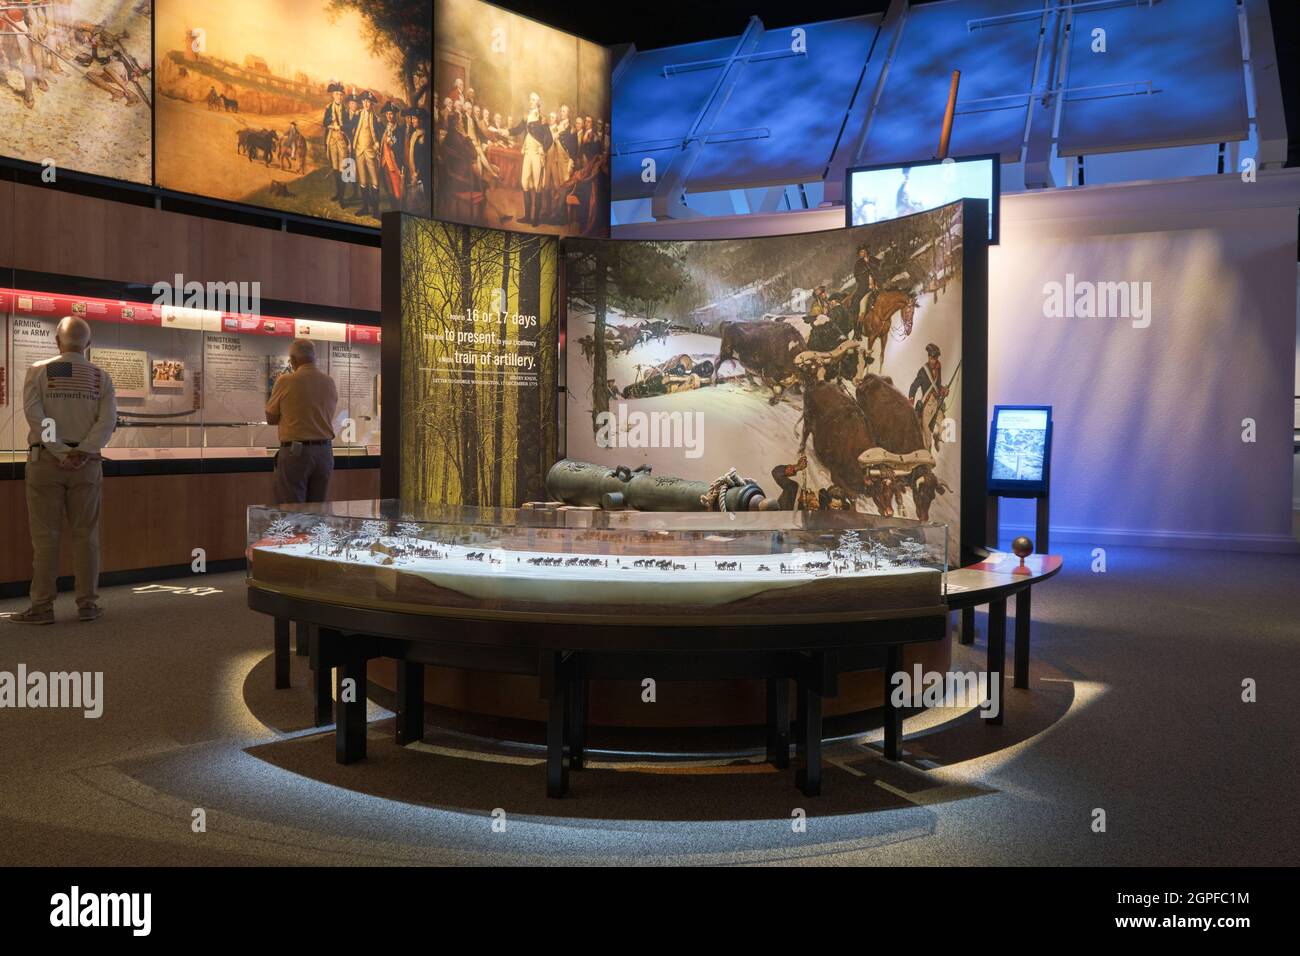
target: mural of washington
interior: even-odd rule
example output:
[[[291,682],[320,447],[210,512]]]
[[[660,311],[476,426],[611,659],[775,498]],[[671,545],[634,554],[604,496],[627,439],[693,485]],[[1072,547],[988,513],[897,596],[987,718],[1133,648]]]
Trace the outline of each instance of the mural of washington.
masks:
[[[437,102],[435,146],[436,216],[442,219],[500,228],[565,235],[606,236],[609,224],[610,58],[607,48],[477,0],[437,0],[435,11],[435,83]]]
[[[741,477],[754,479],[785,509],[843,509],[948,523],[950,560],[956,560],[959,536],[962,286],[962,206],[957,204],[875,225],[788,236],[683,242],[570,240],[566,245],[567,353],[566,433],[568,458],[634,466],[648,463],[659,473],[709,481],[736,467]]]

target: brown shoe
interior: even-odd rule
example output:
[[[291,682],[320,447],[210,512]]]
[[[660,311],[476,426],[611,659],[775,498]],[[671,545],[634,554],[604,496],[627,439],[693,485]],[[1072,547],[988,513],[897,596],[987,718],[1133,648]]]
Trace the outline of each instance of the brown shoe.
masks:
[[[28,610],[12,614],[8,619],[11,623],[35,625],[48,625],[53,624],[55,620],[53,610],[40,610],[30,607]]]
[[[102,616],[103,610],[97,604],[78,608],[77,614],[79,622],[91,622]]]

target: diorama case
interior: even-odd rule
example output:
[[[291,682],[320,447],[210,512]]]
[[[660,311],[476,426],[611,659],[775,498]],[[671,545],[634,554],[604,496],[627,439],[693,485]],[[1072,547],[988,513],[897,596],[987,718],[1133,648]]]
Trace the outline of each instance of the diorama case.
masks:
[[[587,510],[502,509],[412,504],[391,499],[284,506],[258,506],[248,509],[248,582],[253,587],[322,602],[454,617],[508,617],[663,624],[817,622],[893,616],[942,603],[947,569],[947,526],[849,512],[657,513]]]

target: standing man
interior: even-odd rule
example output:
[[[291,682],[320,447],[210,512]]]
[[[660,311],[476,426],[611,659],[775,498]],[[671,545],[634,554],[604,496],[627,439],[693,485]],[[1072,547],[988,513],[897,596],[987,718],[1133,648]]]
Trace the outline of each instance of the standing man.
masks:
[[[357,181],[361,190],[362,202],[359,215],[370,215],[376,218],[380,217],[379,177],[383,127],[374,108],[376,98],[372,92],[367,91],[360,96],[361,107],[351,145],[357,168]]]
[[[338,403],[337,389],[333,379],[317,367],[314,343],[307,339],[295,339],[290,348],[289,358],[293,371],[277,378],[266,407],[267,423],[278,426],[280,447],[275,459],[275,503],[321,502],[326,500],[330,478],[333,470],[333,419]]]
[[[73,549],[78,621],[92,622],[103,613],[98,605],[99,536],[102,472],[101,450],[116,426],[115,390],[110,375],[89,362],[85,355],[91,340],[91,329],[83,319],[69,316],[58,322],[55,339],[60,355],[35,364],[28,372],[24,386],[24,413],[29,426],[25,487],[34,559],[29,609],[8,618],[18,624],[53,624],[62,523],[67,517]]]
[[[332,170],[335,187],[335,195],[334,200],[340,208],[344,206],[344,171],[346,167],[346,161],[351,155],[346,125],[347,116],[344,101],[345,89],[341,83],[333,82],[327,87],[332,101],[326,106],[322,122],[325,138],[326,153]]]
[[[926,433],[929,448],[936,450],[942,439],[942,427],[949,388],[943,384],[939,347],[932,342],[926,345],[927,361],[919,370],[908,391],[909,401],[915,396],[914,409]]]
[[[428,204],[428,189],[430,185],[430,162],[431,154],[427,141],[424,118],[418,108],[408,108],[405,115],[407,124],[406,143],[406,185],[405,190],[406,208],[410,211],[429,213]]]
[[[20,72],[24,82],[22,94],[25,107],[32,110],[35,105],[33,86],[39,87],[43,91],[48,91],[48,85],[43,75],[42,65],[45,52],[33,41],[34,33],[29,18],[33,14],[30,8],[6,6],[0,13],[0,51],[11,68]]]
[[[529,95],[528,106],[524,120],[510,130],[512,136],[522,135],[522,158],[521,185],[524,195],[524,216],[521,222],[535,226],[540,225],[541,207],[541,192],[545,184],[545,158],[553,142],[551,130],[542,112],[540,95],[534,92]]]

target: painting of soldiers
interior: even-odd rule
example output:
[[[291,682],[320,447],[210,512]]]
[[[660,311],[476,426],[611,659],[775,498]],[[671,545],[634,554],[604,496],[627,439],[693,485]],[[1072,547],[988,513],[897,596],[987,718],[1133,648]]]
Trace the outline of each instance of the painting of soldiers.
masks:
[[[609,52],[605,48],[477,0],[435,0],[434,98],[435,104],[433,146],[434,216],[448,220],[492,227],[553,234],[606,236],[609,229]]]
[[[796,235],[661,241],[567,239],[564,254],[566,309],[566,452],[572,459],[632,467],[650,464],[655,472],[705,481],[732,468],[757,480],[781,509],[841,509],[949,524],[952,561],[960,534],[963,315],[961,203],[905,218]],[[705,443],[642,441],[623,425],[614,444],[607,423],[685,419],[702,415],[711,438]],[[599,163],[606,131],[584,113],[573,117],[580,145],[578,175]],[[950,258],[937,260],[932,249],[937,240],[959,252]],[[859,304],[871,298],[867,324],[859,323]],[[868,338],[872,332],[886,336],[888,349]]]
[[[384,212],[402,209],[428,216],[431,210],[427,188],[408,196],[409,166],[430,168],[433,142],[426,135],[413,148],[428,150],[428,156],[408,155],[406,111],[427,112],[432,103],[432,0],[402,0],[381,6],[360,0],[226,0],[215,17],[209,0],[171,0],[159,6],[155,54],[158,70],[156,177],[159,186],[177,191],[269,208],[286,213],[377,227]]]
[[[151,41],[151,4],[137,0],[5,0],[0,5],[0,126],[5,130],[0,153],[42,165],[56,174],[65,169],[142,183],[151,182],[153,75]]]

